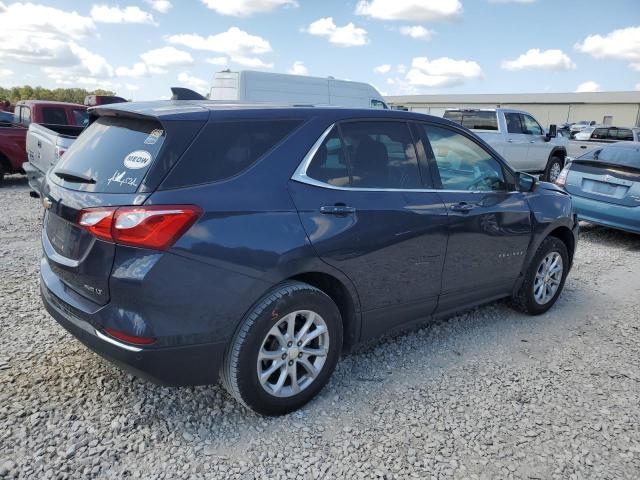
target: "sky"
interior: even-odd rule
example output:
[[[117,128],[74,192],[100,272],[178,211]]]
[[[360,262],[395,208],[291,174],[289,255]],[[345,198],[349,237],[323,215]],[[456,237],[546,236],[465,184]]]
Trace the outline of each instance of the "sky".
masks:
[[[362,81],[372,84],[384,95],[444,93],[511,93],[640,90],[640,0],[355,0],[350,2],[299,0],[96,0],[35,0],[31,3],[0,0],[0,86],[7,87],[27,84],[52,88],[57,87],[106,88],[132,100],[168,99],[171,86],[185,86],[208,94],[214,73],[225,69],[238,70],[251,69]]]

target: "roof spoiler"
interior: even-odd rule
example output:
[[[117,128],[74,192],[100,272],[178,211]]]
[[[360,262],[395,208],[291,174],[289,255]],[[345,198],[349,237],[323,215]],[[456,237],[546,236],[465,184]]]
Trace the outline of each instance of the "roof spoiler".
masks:
[[[204,96],[190,89],[179,87],[171,87],[172,95],[171,100],[208,100]]]

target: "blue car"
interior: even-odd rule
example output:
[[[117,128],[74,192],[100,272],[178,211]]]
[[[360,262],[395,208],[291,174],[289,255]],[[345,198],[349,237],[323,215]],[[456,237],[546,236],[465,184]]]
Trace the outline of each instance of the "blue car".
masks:
[[[640,142],[618,142],[594,150],[579,157],[566,166],[556,183],[572,195],[574,209],[580,220],[635,233],[640,233]]]
[[[13,123],[14,119],[14,114],[10,112],[2,111],[0,111],[0,122],[7,123]]]
[[[468,130],[447,120],[403,111],[330,108],[225,105],[185,100],[111,105],[92,109],[90,125],[45,178],[42,200],[46,210],[42,234],[41,289],[45,307],[60,324],[94,351],[138,375],[166,385],[201,385],[221,381],[235,398],[260,414],[277,415],[295,410],[313,398],[326,383],[342,353],[377,335],[502,298],[512,298],[518,308],[533,315],[547,311],[559,297],[572,263],[578,228],[569,196],[558,187],[513,171],[494,150]]]

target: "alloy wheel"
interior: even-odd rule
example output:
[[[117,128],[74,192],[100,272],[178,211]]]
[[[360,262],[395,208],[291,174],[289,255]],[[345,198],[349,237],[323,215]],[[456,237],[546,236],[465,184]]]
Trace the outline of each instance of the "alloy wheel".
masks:
[[[557,252],[552,252],[544,257],[536,272],[533,289],[535,301],[540,305],[545,305],[554,297],[560,286],[562,280],[563,270],[563,263],[561,255]]]
[[[299,310],[288,314],[281,318],[269,331],[263,341],[257,358],[257,374],[259,382],[264,390],[271,395],[278,397],[290,397],[296,395],[311,385],[321,372],[326,360],[329,351],[330,343],[329,333],[326,323],[318,313],[308,310]]]

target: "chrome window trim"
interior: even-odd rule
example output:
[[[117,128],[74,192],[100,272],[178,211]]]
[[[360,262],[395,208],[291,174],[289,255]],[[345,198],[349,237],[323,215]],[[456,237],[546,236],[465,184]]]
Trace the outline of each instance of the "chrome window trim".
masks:
[[[102,340],[112,344],[120,348],[133,352],[141,352],[142,348],[135,347],[117,341],[112,338],[107,336],[103,334],[99,331],[95,329],[95,335]]]
[[[292,180],[309,185],[327,189],[342,191],[367,192],[379,192],[432,193],[463,193],[504,194],[517,193],[518,191],[493,191],[471,190],[422,189],[375,188],[349,187],[336,186],[312,178],[307,175],[307,170],[316,153],[332,130],[336,127],[336,123],[333,123],[325,130],[307,153],[290,179]]]

